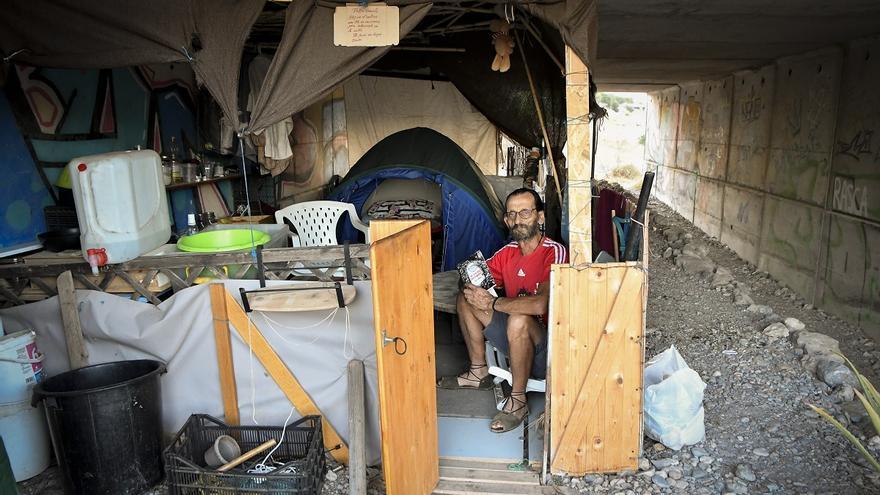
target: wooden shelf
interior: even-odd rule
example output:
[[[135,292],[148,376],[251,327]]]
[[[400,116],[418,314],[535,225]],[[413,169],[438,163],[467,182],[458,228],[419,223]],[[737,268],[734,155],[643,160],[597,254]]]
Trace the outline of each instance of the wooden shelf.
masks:
[[[165,186],[166,190],[174,190],[188,188],[192,188],[196,187],[200,185],[213,183],[228,180],[232,180],[240,178],[242,176],[239,174],[235,174],[231,175],[227,175],[227,176],[194,182],[170,184]]]

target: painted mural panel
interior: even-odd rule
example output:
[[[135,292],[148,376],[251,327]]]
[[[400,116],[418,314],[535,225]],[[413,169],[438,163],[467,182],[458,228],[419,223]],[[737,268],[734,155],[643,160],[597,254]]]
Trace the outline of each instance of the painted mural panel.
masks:
[[[724,180],[726,176],[726,171],[730,130],[731,104],[733,87],[732,76],[720,80],[706,81],[703,90],[703,99],[701,116],[699,148],[697,162],[698,171],[701,176]]]
[[[43,207],[53,204],[52,197],[42,181],[24,140],[19,131],[6,95],[0,92],[0,152],[3,158],[0,162],[0,173],[4,179],[0,183],[0,236],[0,254],[6,254],[38,244],[35,236],[45,230]]]
[[[880,90],[880,38],[873,38],[848,43],[841,86],[837,125],[832,166],[831,206],[834,210],[874,220],[880,220]]]
[[[660,127],[661,151],[662,163],[667,166],[675,166],[676,152],[676,144],[679,115],[679,89],[677,86],[666,89],[661,92],[662,97],[660,103]]]
[[[769,148],[775,71],[775,67],[771,65],[755,71],[746,71],[735,73],[733,79],[734,84],[731,133],[727,176],[729,182],[752,187],[757,189],[766,190],[765,179]]]
[[[770,192],[787,198],[805,201],[823,206],[828,186],[830,162],[833,145],[836,105],[840,81],[842,51],[835,47],[802,56],[781,59],[777,62],[771,144],[766,181]]]
[[[758,255],[761,231],[764,195],[754,191],[739,188],[729,185],[724,185],[723,218],[721,236],[721,241],[732,249],[742,258],[754,264],[758,264]]]
[[[40,164],[51,184],[57,180],[65,164],[76,157],[119,150],[133,149],[139,145],[156,148],[160,152],[168,146],[171,136],[176,136],[182,148],[187,145],[197,148],[199,143],[195,131],[194,75],[187,64],[163,64],[163,66],[91,70],[16,68],[16,79],[8,81],[4,89],[10,98],[10,103],[25,140],[29,141]],[[186,214],[196,211],[193,189],[181,189],[173,193],[172,210],[178,225],[185,224]],[[4,206],[6,197],[1,197],[0,206]]]
[[[333,175],[345,176],[349,167],[344,96],[341,86],[327,97],[294,115],[293,146],[293,162],[281,175],[282,181],[282,194],[281,205],[285,206],[297,202],[319,199],[323,197],[325,186]]]
[[[678,137],[675,166],[688,171],[696,172],[702,108],[703,82],[681,83],[679,102],[679,118]]]
[[[802,203],[771,196],[767,196],[764,203],[764,213],[761,251],[758,267],[773,274],[792,289],[803,295],[808,299],[812,298],[822,224],[822,210]]]
[[[695,225],[711,237],[720,238],[721,230],[721,224],[724,190],[722,182],[701,177],[697,180],[695,196],[694,221]]]

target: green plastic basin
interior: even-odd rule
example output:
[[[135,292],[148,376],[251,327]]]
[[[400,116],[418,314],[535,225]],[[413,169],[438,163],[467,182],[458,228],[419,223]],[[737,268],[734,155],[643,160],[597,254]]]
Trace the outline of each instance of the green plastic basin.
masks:
[[[270,235],[262,231],[245,229],[228,229],[203,232],[181,238],[177,243],[178,249],[188,252],[198,252],[202,253],[223,252],[243,250],[268,243],[271,239]]]

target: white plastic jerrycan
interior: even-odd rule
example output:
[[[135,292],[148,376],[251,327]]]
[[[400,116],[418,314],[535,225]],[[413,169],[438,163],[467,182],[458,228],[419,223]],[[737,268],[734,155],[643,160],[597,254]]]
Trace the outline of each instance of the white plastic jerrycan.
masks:
[[[167,198],[159,155],[151,150],[137,150],[94,155],[73,159],[67,166],[71,179],[78,220],[83,255],[96,275],[100,266],[131,260],[166,243],[169,239],[171,232]]]

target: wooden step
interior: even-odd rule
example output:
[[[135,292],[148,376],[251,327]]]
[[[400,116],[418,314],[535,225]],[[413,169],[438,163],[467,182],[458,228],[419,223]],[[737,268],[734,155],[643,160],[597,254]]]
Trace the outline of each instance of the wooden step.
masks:
[[[440,480],[432,494],[439,495],[519,495],[572,494],[577,493],[568,487],[544,486],[539,485],[538,473],[532,470],[520,471],[509,469],[510,463],[504,462],[464,459],[440,458]]]

